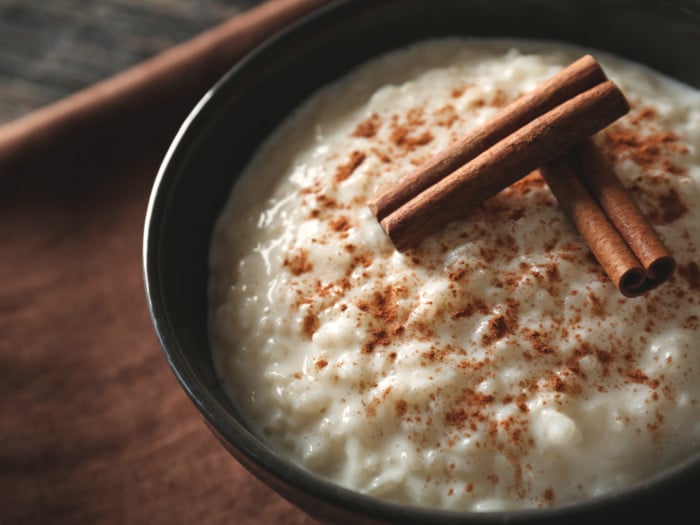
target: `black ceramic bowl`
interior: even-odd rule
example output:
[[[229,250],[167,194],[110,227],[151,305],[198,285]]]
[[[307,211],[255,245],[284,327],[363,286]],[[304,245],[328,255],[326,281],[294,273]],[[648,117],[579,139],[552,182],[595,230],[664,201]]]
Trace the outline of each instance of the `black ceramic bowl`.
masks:
[[[327,523],[400,523],[404,524],[487,523],[620,523],[645,523],[677,515],[698,524],[698,505],[692,501],[696,487],[700,487],[700,455],[624,492],[553,509],[484,514],[458,513],[405,507],[362,496],[315,477],[277,453],[247,429],[216,379],[207,338],[207,258],[212,227],[236,178],[260,143],[297,105],[320,87],[374,56],[420,39],[457,35],[519,37],[561,40],[605,50],[649,65],[700,89],[700,3],[693,0],[361,0],[334,4],[280,34],[227,74],[202,100],[183,125],[163,163],[155,183],[147,215],[144,249],[146,288],[155,330],[173,371],[211,429],[234,457],[263,481],[310,514]]]

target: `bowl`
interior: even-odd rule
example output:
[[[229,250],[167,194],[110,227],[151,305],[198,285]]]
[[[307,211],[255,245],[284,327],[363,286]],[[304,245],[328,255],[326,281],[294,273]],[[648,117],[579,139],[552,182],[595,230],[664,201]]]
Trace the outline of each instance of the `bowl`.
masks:
[[[678,514],[693,522],[698,511],[692,495],[700,482],[700,453],[629,489],[590,500],[552,508],[498,513],[463,513],[409,507],[385,502],[345,489],[305,471],[266,444],[248,428],[218,382],[210,353],[207,330],[208,251],[211,233],[233,183],[260,144],[296,106],[318,89],[374,56],[422,39],[457,35],[532,38],[564,41],[610,52],[650,66],[700,89],[700,4],[668,0],[468,0],[359,0],[336,2],[297,23],[262,46],[226,74],[201,100],[181,127],[166,156],[155,181],[147,213],[144,242],[144,262],[146,294],[156,334],[175,375],[213,433],[242,465],[280,494],[321,522],[362,524],[535,523],[645,522]]]

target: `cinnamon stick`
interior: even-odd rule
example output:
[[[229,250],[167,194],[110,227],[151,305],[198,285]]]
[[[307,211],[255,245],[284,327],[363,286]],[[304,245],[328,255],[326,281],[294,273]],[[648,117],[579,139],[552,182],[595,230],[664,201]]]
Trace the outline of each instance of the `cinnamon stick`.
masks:
[[[630,110],[626,99],[613,82],[606,81],[566,101],[520,128],[386,216],[380,224],[397,249],[402,251],[416,245],[427,236],[451,221],[464,215],[471,206],[492,196],[531,171],[557,157],[580,141],[598,131]]]
[[[498,113],[486,123],[469,132],[461,141],[439,153],[417,169],[405,176],[396,184],[369,202],[369,206],[379,221],[417,195],[518,129],[560,104],[606,80],[606,76],[599,64],[592,56],[586,55],[562,70],[530,92],[519,98]]]
[[[646,278],[643,284],[633,292],[639,295],[656,287],[665,281],[674,273],[676,266],[675,260],[654,229],[647,220],[637,205],[631,198],[615,173],[613,167],[592,140],[586,139],[572,149],[569,156],[577,174],[641,264],[644,269]]]
[[[624,296],[633,297],[637,295],[646,279],[644,270],[632,251],[565,158],[561,157],[543,166],[539,170],[564,211],[586,242],[588,246],[611,280]]]

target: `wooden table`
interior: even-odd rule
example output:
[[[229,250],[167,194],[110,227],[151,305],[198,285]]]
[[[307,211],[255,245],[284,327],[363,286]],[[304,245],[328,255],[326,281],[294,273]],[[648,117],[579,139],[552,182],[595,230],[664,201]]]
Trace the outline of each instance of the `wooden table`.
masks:
[[[174,378],[155,340],[144,298],[141,265],[141,241],[146,202],[162,152],[160,148],[137,158],[125,157],[95,169],[82,169],[77,156],[75,169],[57,173],[50,163],[28,177],[0,173],[0,524],[29,523],[208,523],[262,523],[309,524],[313,521],[266,488],[234,462],[211,435]],[[212,0],[0,0],[0,122],[14,118],[106,76],[187,37],[255,2]]]
[[[218,23],[260,2],[255,0],[0,0],[0,124],[60,98],[135,64]]]

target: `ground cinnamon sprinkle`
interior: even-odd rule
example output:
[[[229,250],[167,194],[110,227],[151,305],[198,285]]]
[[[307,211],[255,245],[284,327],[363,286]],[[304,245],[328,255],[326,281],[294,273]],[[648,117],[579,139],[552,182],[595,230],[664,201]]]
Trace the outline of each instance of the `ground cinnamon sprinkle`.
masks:
[[[552,374],[550,380],[550,385],[553,390],[557,392],[566,392],[566,384],[558,374]]]
[[[290,258],[286,256],[282,264],[286,267],[288,267],[293,275],[298,276],[304,273],[310,272],[313,268],[313,266],[308,259],[308,250],[304,249],[300,249],[295,255]]]
[[[464,388],[461,394],[453,403],[453,407],[444,414],[444,421],[447,426],[453,426],[460,430],[469,427],[474,431],[476,423],[483,423],[487,421],[487,417],[484,413],[483,410],[489,407],[494,401],[494,396],[480,393],[470,388]]]
[[[436,117],[435,123],[439,126],[450,127],[459,119],[457,112],[453,105],[447,104],[435,112],[434,114]]]
[[[587,293],[587,297],[591,305],[591,311],[594,317],[603,318],[607,317],[607,312],[605,303],[598,297],[592,292]]]
[[[408,110],[405,116],[406,124],[414,128],[427,124],[424,116],[425,112],[424,107],[418,106],[412,108]]]
[[[375,418],[377,414],[377,408],[381,402],[381,398],[374,397],[371,401],[367,403],[363,402],[363,403],[367,417],[371,418]]]
[[[539,331],[528,328],[524,328],[520,332],[530,343],[536,352],[541,355],[550,354],[554,354],[555,351],[551,344],[547,335]]]
[[[519,304],[515,301],[509,301],[506,310],[503,314],[494,317],[489,320],[488,329],[483,335],[481,341],[483,346],[488,346],[497,341],[507,336],[515,333],[518,327],[517,308]]]
[[[554,490],[550,487],[544,491],[544,492],[542,496],[545,501],[550,504],[553,502],[555,498],[554,494]]]
[[[655,209],[650,215],[650,220],[655,224],[669,224],[679,219],[689,210],[675,188],[669,188],[665,193],[658,196],[659,208]]]
[[[686,264],[682,264],[678,265],[678,271],[680,275],[689,285],[690,289],[695,290],[700,290],[700,268],[697,262],[692,261]]]
[[[328,210],[336,208],[339,206],[337,201],[335,199],[331,198],[326,195],[322,193],[317,193],[315,196],[316,202],[318,206],[325,210]]]
[[[377,346],[386,346],[390,344],[394,339],[394,334],[384,329],[379,329],[371,331],[369,340],[361,347],[361,352],[365,354],[372,353]]]
[[[397,126],[393,128],[390,139],[397,146],[399,146],[407,150],[411,151],[417,147],[425,145],[431,142],[435,136],[429,131],[424,131],[419,134],[411,134],[412,130],[406,126]]]
[[[539,172],[533,172],[517,181],[515,183],[508,187],[507,191],[524,195],[536,190],[540,190],[546,186],[546,182]]]
[[[374,112],[368,119],[359,124],[354,131],[351,136],[355,137],[370,138],[374,137],[380,129],[381,125],[381,120],[379,116]]]
[[[461,85],[463,86],[456,87],[451,90],[451,96],[454,98],[458,98],[462,96],[466,90],[468,86],[466,85]]]
[[[508,98],[504,91],[500,89],[496,89],[490,102],[490,106],[498,108],[503,107],[508,103]]]
[[[638,369],[634,369],[627,372],[626,374],[629,379],[636,383],[644,384],[649,380],[648,376]]]
[[[685,154],[689,150],[681,144],[678,136],[672,133],[666,132],[646,135],[642,135],[638,129],[632,128],[623,128],[619,125],[605,131],[604,135],[612,160],[627,157],[640,166],[646,168],[660,168],[665,167],[662,163],[664,158],[669,166],[666,156],[670,154]],[[678,167],[673,167],[673,171],[679,174],[686,171]]]
[[[349,218],[345,215],[341,215],[329,221],[330,226],[333,231],[340,233],[345,232],[351,228],[352,224]]]
[[[373,262],[374,258],[372,254],[368,252],[369,253],[363,253],[359,254],[354,257],[353,262],[356,265],[362,266],[366,268],[370,266]]]
[[[560,272],[556,263],[548,263],[545,267],[545,273],[550,281],[557,282],[561,280]]]
[[[377,148],[372,148],[371,151],[374,155],[378,157],[381,162],[387,164],[392,162],[392,158],[385,152]]]
[[[629,115],[628,119],[630,123],[636,126],[641,124],[645,121],[656,119],[658,115],[657,111],[653,108],[649,107],[642,107],[635,110]]]
[[[429,129],[420,130],[426,123],[424,115],[424,109],[421,107],[413,107],[405,113],[403,124],[398,114],[393,115],[391,119],[391,132],[389,136],[389,141],[395,146],[399,147],[406,152],[412,151],[431,142],[435,138]]]
[[[461,318],[470,317],[476,313],[487,314],[489,310],[488,306],[482,298],[476,297],[469,297],[464,305],[460,306],[450,314],[453,320]]]
[[[336,183],[338,183],[343,181],[350,177],[353,173],[364,161],[366,157],[366,153],[357,150],[352,152],[348,161],[344,164],[338,167],[334,179]]]
[[[609,374],[610,366],[613,360],[613,357],[611,353],[600,349],[596,349],[595,354],[599,362],[603,368],[603,376],[607,376]]]
[[[375,291],[371,301],[358,301],[356,305],[359,309],[368,313],[388,324],[392,323],[397,317],[397,290],[392,287],[387,287],[382,291]]]
[[[309,311],[303,319],[302,324],[302,331],[310,340],[313,335],[318,329],[320,323],[318,318],[313,312]]]
[[[450,280],[455,282],[459,281],[468,276],[468,272],[469,272],[467,267],[463,267],[457,269],[450,272],[448,276]]]
[[[400,400],[397,400],[395,405],[396,415],[399,417],[403,417],[406,413],[408,408],[408,404],[406,400],[402,399],[398,399]]]
[[[508,323],[507,319],[504,315],[500,315],[493,318],[489,322],[489,332],[483,336],[482,341],[485,344],[489,344],[494,341],[501,339],[511,332],[511,328]]]
[[[525,400],[525,396],[523,395],[516,400],[516,405],[520,411],[524,413],[529,412],[529,408]]]

